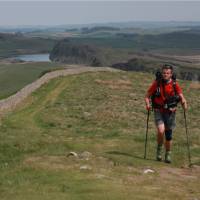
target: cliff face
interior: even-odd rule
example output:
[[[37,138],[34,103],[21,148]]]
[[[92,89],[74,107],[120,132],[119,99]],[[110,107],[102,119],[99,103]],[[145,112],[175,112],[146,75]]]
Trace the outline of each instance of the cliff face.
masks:
[[[103,63],[102,62],[98,54],[98,49],[93,46],[85,44],[77,44],[65,39],[66,40],[59,41],[54,47],[50,53],[50,60],[54,61],[55,62],[59,62],[73,64],[84,64],[94,66],[102,66]]]

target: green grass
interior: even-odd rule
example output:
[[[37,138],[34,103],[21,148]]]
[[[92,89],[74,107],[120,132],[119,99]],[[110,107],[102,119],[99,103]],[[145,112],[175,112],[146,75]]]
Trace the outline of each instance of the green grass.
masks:
[[[53,69],[58,69],[63,66],[62,65],[53,63],[47,63],[44,62],[40,63],[26,63],[12,64],[14,63],[8,64],[0,64],[0,99],[5,98],[16,92],[28,84],[32,82],[38,78],[40,76],[44,74],[48,71],[55,70]]]
[[[152,114],[150,118],[150,123],[147,160],[143,160],[145,130],[146,124],[146,113],[144,109],[144,93],[154,77],[149,74],[121,72],[98,72],[94,73],[85,73],[81,75],[72,75],[55,79],[46,84],[36,91],[19,107],[14,112],[7,114],[1,122],[0,133],[0,195],[2,200],[12,199],[16,200],[31,199],[59,199],[80,200],[105,199],[113,200],[130,199],[193,199],[199,197],[199,172],[187,171],[193,178],[188,178],[179,173],[180,167],[188,163],[187,156],[185,134],[183,124],[183,112],[179,110],[177,114],[177,127],[174,134],[173,161],[171,165],[155,161],[155,130]],[[199,107],[198,99],[200,91],[191,86],[191,82],[181,82],[185,95],[189,102],[188,119],[192,158],[193,163],[199,164],[200,143],[198,131],[199,127]],[[89,160],[78,160],[66,156],[69,151],[81,152],[88,151],[93,154],[93,158]],[[144,175],[142,171],[146,168],[153,168],[157,173]],[[81,171],[79,167],[86,164],[92,166],[92,170]],[[165,172],[165,168],[172,170],[177,174]],[[161,172],[166,173],[165,177]]]

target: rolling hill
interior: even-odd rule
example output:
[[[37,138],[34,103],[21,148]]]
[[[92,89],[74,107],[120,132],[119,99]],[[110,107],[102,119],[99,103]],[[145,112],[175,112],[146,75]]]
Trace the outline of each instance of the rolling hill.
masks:
[[[198,83],[186,81],[180,81],[189,104],[189,108],[187,113],[193,168],[188,168],[187,152],[184,125],[183,113],[180,107],[177,113],[177,126],[174,134],[173,153],[173,161],[171,165],[155,161],[155,129],[153,121],[153,115],[150,116],[150,126],[148,142],[148,159],[143,160],[146,119],[146,112],[144,108],[144,93],[151,82],[154,78],[151,74],[139,72],[100,72],[96,71],[56,78],[47,83],[34,92],[13,111],[9,113],[1,119],[0,136],[0,194],[2,200],[14,199],[19,200],[28,199],[32,200],[41,199],[46,200],[67,199],[74,200],[83,199],[87,200],[98,199],[120,200],[125,199],[178,199],[183,200],[198,199],[200,195],[199,191],[200,165],[199,155],[200,151],[199,134],[199,117],[200,113],[199,104],[200,87]],[[149,169],[153,170],[146,174]]]

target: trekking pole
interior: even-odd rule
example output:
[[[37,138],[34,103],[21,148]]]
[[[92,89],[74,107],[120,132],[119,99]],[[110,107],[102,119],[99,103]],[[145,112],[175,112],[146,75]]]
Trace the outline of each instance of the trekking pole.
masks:
[[[184,108],[184,112],[185,126],[186,132],[187,144],[188,158],[189,162],[189,166],[191,166],[192,165],[191,160],[190,148],[189,141],[188,131],[187,124],[186,113]]]
[[[147,140],[148,130],[148,126],[149,118],[150,110],[148,110],[147,117],[147,122],[146,129],[146,133],[145,146],[144,159],[146,159],[146,154]]]

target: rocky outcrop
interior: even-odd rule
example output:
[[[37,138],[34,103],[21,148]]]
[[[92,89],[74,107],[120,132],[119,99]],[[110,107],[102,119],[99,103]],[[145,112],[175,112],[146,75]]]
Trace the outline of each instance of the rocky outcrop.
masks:
[[[100,57],[99,53],[99,49],[91,45],[85,44],[78,44],[66,39],[59,41],[54,47],[50,53],[50,60],[55,62],[59,62],[71,64],[84,64],[92,66],[103,66],[102,60]]]

